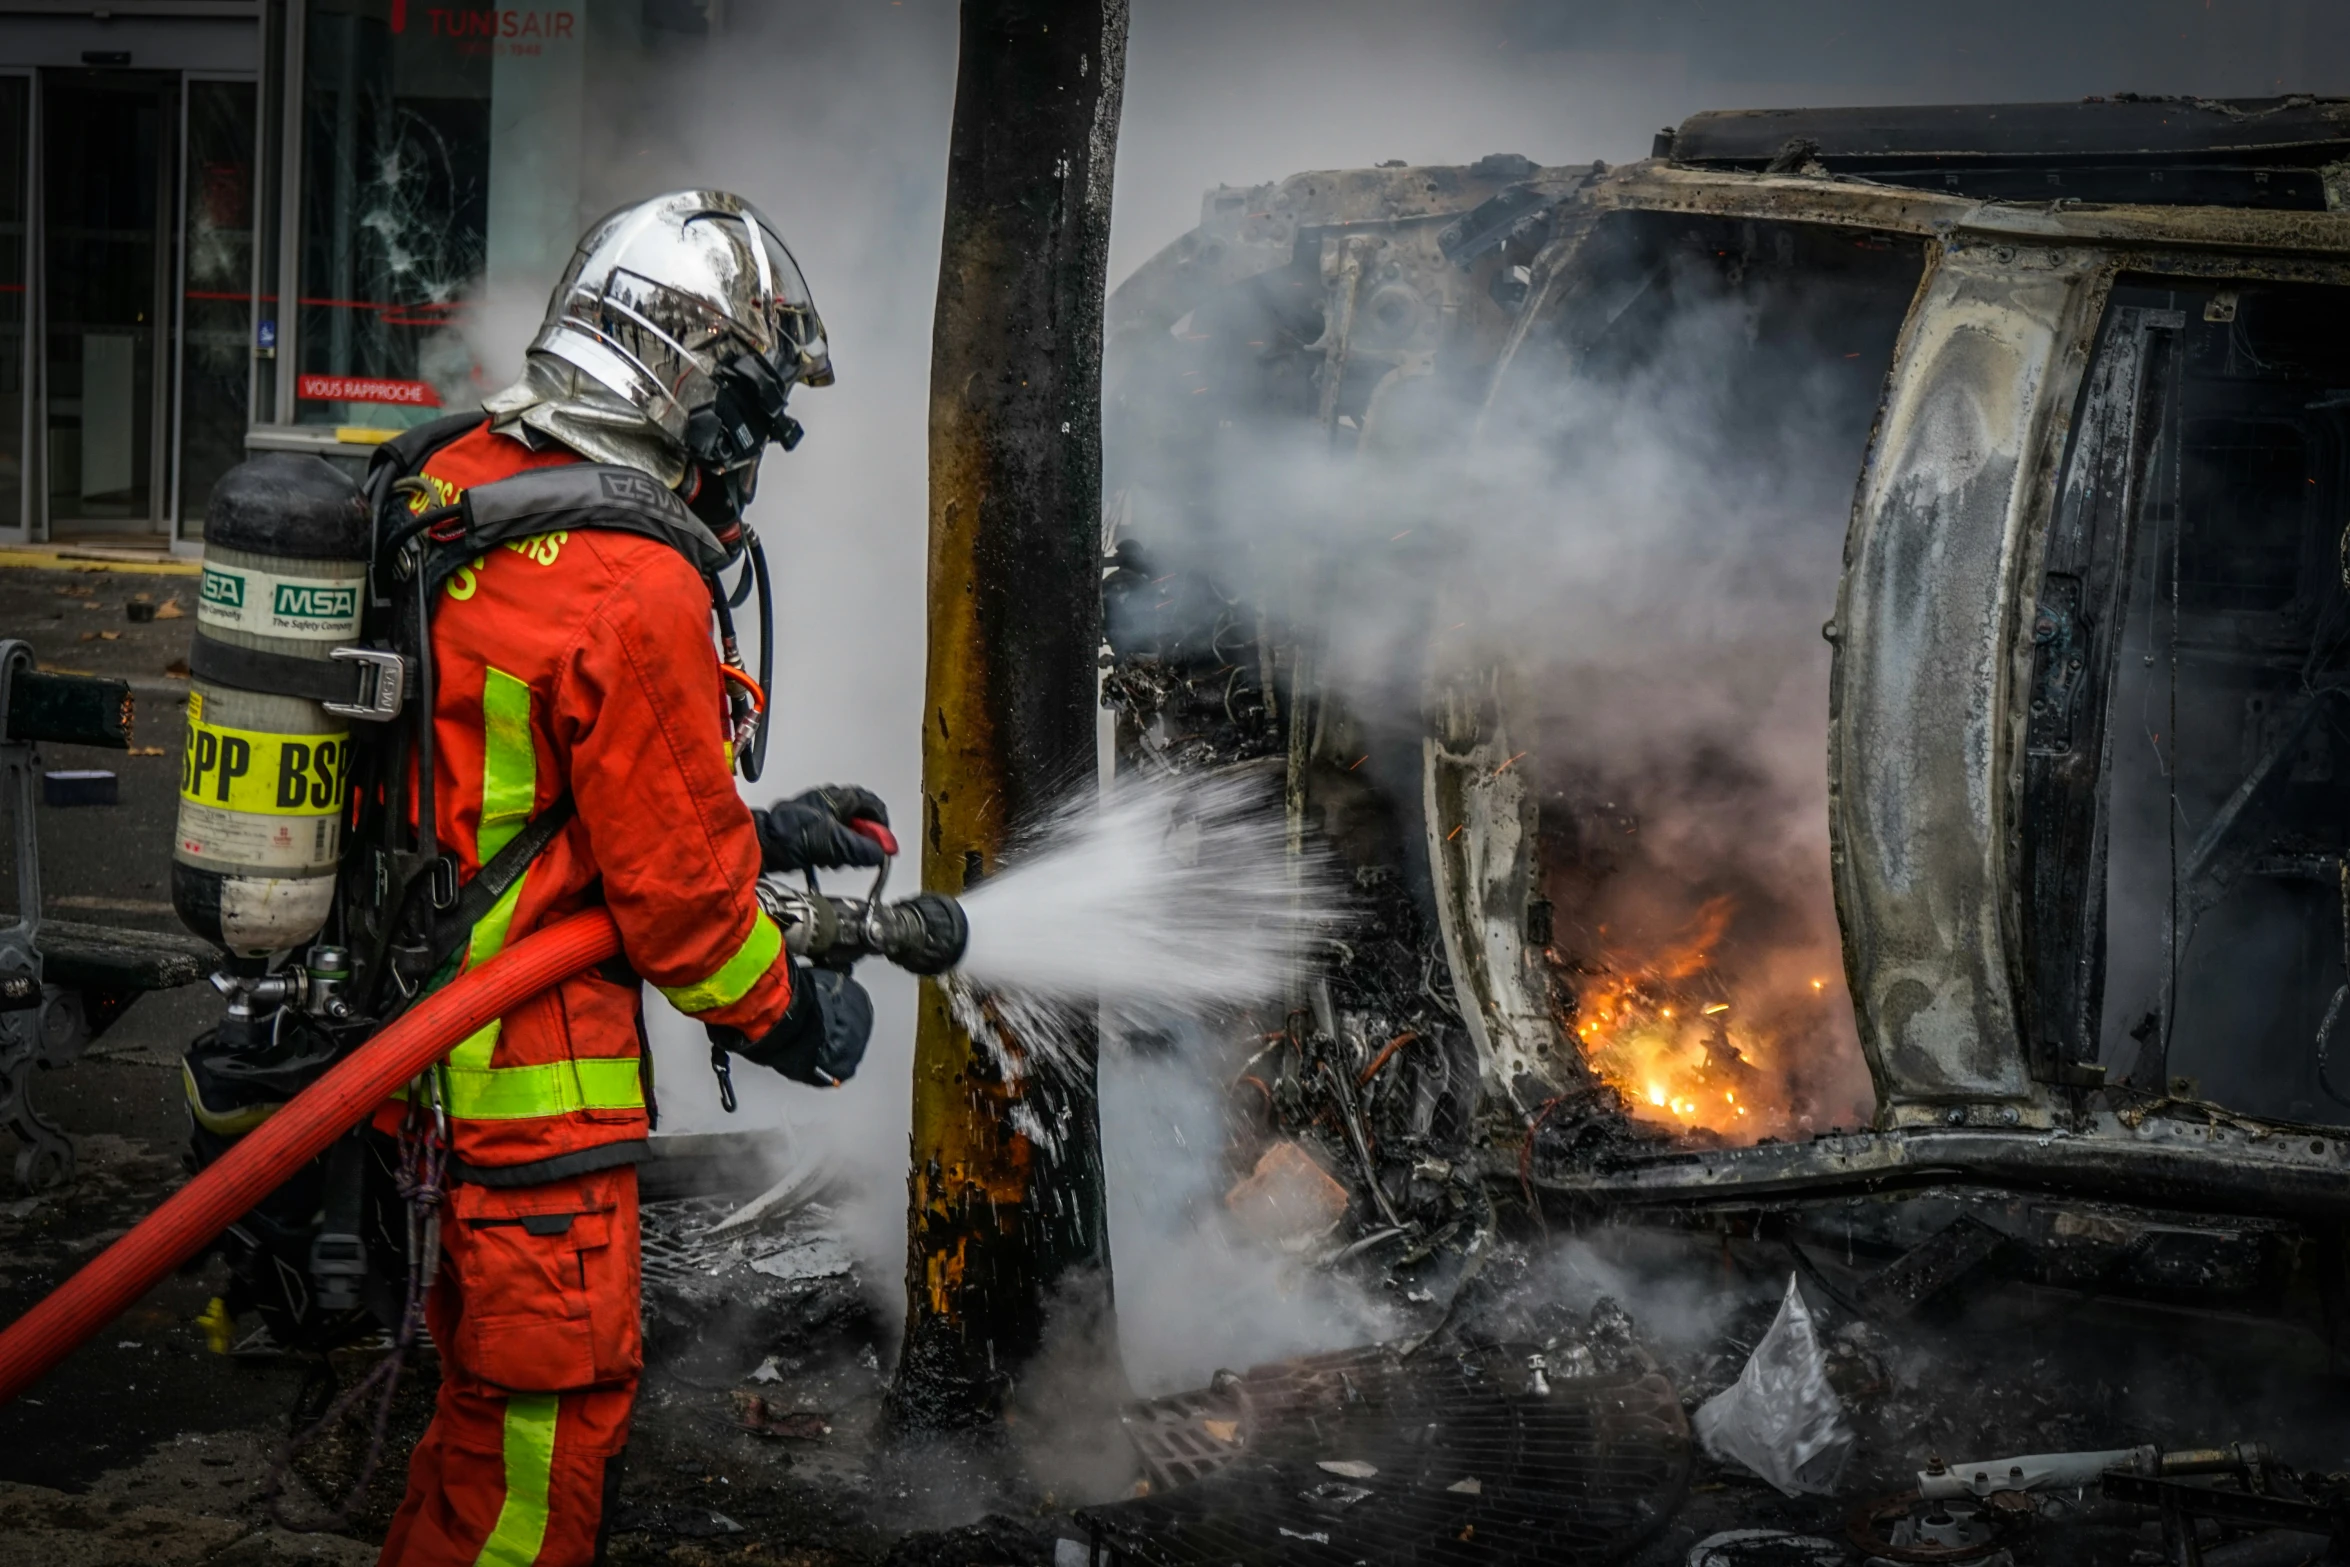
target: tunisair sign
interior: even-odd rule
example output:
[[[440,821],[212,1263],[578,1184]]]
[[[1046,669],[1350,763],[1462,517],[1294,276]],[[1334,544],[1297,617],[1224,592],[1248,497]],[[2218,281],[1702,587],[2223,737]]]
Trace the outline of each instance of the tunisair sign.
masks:
[[[570,9],[505,8],[464,9],[442,6],[420,6],[412,8],[423,24],[416,30],[430,38],[454,40],[463,53],[491,52],[526,55],[538,53],[545,43],[571,40],[577,36],[578,16]],[[395,34],[408,33],[412,9],[409,0],[393,0],[390,30]]]
[[[567,10],[488,9],[479,11],[425,8],[428,35],[456,38],[534,39],[564,39],[575,35],[576,14]]]

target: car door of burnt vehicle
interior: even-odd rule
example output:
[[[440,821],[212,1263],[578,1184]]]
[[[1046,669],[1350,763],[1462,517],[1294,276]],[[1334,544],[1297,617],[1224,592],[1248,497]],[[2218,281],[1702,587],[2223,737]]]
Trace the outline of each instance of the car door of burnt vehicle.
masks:
[[[1826,791],[1836,909],[1858,1043],[1876,1092],[1871,1124],[1743,1143],[1687,1134],[1661,1145],[1578,1142],[1538,1126],[1520,1165],[1556,1205],[1773,1235],[1856,1257],[1837,1287],[1901,1297],[1912,1274],[1940,1290],[1987,1267],[2041,1284],[2269,1311],[2324,1298],[2331,1332],[2345,1330],[2341,1222],[2350,1209],[2350,1086],[2334,1029],[2350,1030],[2343,893],[2350,839],[2336,757],[2350,765],[2350,588],[2344,577],[2346,383],[2350,383],[2350,232],[2332,215],[2266,228],[2224,211],[2023,216],[1994,205],[1915,214],[1940,229],[1899,333],[1861,465],[1828,640]],[[1484,908],[1506,904],[1508,882],[1487,876]]]
[[[2184,1269],[2251,1290],[2297,1242],[2241,1215],[2296,1215],[2329,1230],[2350,1207],[2350,1083],[2333,1030],[2350,1030],[2344,931],[2345,798],[2332,770],[2350,724],[2350,591],[2343,583],[2346,228],[2339,216],[2116,208],[2038,212],[1840,184],[1706,176],[1650,167],[1594,184],[1539,261],[1523,327],[1491,384],[1479,462],[1560,378],[1613,395],[1610,360],[1656,362],[1635,325],[1660,285],[1678,293],[1674,332],[1705,319],[1691,263],[1710,250],[1739,331],[1703,356],[1740,394],[1724,429],[1772,429],[1768,390],[1793,386],[1830,408],[1821,374],[1892,331],[1879,397],[1842,436],[1858,478],[1826,635],[1834,666],[1819,690],[1827,764],[1821,801],[1852,1034],[1874,1095],[1858,1121],[1818,1115],[1825,1026],[1795,1026],[1787,971],[1720,917],[1628,969],[1605,878],[1661,862],[1653,831],[1673,793],[1737,824],[1761,820],[1718,785],[1766,748],[1743,703],[1684,695],[1732,745],[1662,794],[1587,789],[1594,737],[1632,756],[1641,728],[1689,727],[1669,702],[1638,703],[1638,723],[1573,732],[1464,663],[1432,704],[1427,789],[1431,879],[1464,1012],[1481,1025],[1486,1064],[1543,1065],[1542,1030],[1564,1027],[1538,1118],[1513,1163],[1564,1207],[1758,1213],[1905,1189],[1975,1206],[2024,1240],[2102,1202],[2132,1209],[2115,1234],[2156,1226],[2264,1262]],[[1692,462],[1762,476],[1747,449],[1669,426]],[[1736,642],[1698,661],[1732,694],[1757,660]],[[1614,1045],[1626,1031],[1682,1043],[1680,1078],[1657,1051],[1628,1064]],[[1777,335],[1805,376],[1743,372]],[[1803,859],[1775,886],[1741,890],[1740,906],[1785,908]],[[1641,264],[1663,237],[1697,252],[1672,272]],[[1895,328],[1871,302],[1913,279]],[[1768,1137],[1726,1117],[1748,1105],[1777,1119]],[[1746,854],[1735,831],[1697,840]]]
[[[2350,497],[2345,487],[2350,411],[2350,291],[2324,285],[2124,278],[2109,298],[2060,503],[2046,542],[2033,621],[2022,761],[2022,1010],[2036,1079],[2102,1087],[2116,1109],[2195,1104],[2288,1125],[2350,1125],[2344,1002],[2350,988]]]
[[[2341,557],[2349,215],[2309,208],[2017,205],[1946,187],[1654,160],[1616,170],[1355,170],[1211,195],[1203,225],[1119,288],[1109,324],[1110,628],[1121,769],[1260,771],[1288,814],[1292,845],[1327,845],[1358,891],[1360,921],[1319,979],[1237,1032],[1228,1079],[1247,1151],[1290,1137],[1349,1180],[1361,1235],[1404,1233],[1476,1172],[1502,1203],[1829,1235],[1866,1261],[1942,1245],[1941,1284],[1997,1251],[2034,1281],[2274,1304],[2298,1258],[2334,1256],[2350,1202],[2350,1073],[2320,1059],[2349,1028],[2337,757],[2350,669]]]

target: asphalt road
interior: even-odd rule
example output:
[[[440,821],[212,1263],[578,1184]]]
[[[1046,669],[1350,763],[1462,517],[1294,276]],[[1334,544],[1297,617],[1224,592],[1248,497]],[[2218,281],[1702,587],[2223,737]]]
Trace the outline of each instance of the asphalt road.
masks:
[[[170,854],[188,682],[167,672],[176,662],[183,669],[194,627],[194,577],[120,571],[0,567],[0,635],[28,641],[40,667],[127,679],[133,684],[136,716],[133,753],[57,745],[41,747],[41,763],[46,770],[104,768],[119,774],[119,805],[40,810],[43,913],[87,922],[166,930],[180,929],[169,903]],[[128,621],[125,606],[140,594],[158,605],[175,601],[182,616],[140,624]],[[0,881],[0,899],[15,907],[14,864]]]

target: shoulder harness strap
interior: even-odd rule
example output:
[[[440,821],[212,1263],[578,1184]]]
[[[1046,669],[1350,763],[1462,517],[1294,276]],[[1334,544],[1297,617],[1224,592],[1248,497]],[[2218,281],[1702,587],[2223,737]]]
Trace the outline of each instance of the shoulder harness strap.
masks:
[[[487,415],[478,409],[451,415],[412,428],[378,446],[371,456],[363,490],[380,516],[393,482],[417,473],[435,452],[479,428]]]
[[[468,489],[456,517],[430,533],[436,547],[428,570],[434,587],[462,562],[493,546],[551,532],[600,529],[632,533],[666,544],[684,556],[700,576],[709,578],[727,562],[729,552],[674,493],[638,470],[612,465],[581,463],[532,469]]]
[[[545,811],[525,824],[461,889],[453,907],[432,923],[431,967],[435,969],[468,941],[474,927],[505,894],[519,883],[526,871],[577,813],[572,796],[566,792],[551,803]]]

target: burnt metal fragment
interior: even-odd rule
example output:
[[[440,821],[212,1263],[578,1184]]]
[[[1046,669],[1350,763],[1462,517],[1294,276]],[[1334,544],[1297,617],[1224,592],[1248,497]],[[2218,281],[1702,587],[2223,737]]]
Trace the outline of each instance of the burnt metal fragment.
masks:
[[[1859,1287],[1858,1303],[1869,1315],[1881,1319],[1896,1319],[1908,1316],[1978,1270],[2006,1245],[2008,1239],[1997,1229],[1964,1212],[1943,1229],[1875,1274]]]

